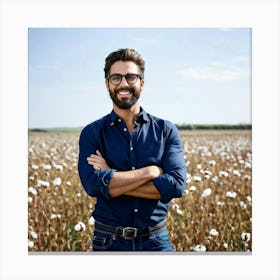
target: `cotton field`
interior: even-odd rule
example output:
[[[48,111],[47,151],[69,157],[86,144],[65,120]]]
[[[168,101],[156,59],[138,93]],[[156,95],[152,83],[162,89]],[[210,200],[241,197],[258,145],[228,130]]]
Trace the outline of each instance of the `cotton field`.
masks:
[[[168,227],[171,241],[176,251],[193,252],[221,251],[225,252],[237,251],[248,252],[252,251],[252,156],[251,131],[206,131],[180,131],[182,140],[187,168],[187,184],[183,198],[174,199],[170,204],[168,215]],[[95,200],[87,196],[82,187],[78,175],[77,166],[79,133],[29,132],[28,161],[28,184],[27,188],[28,196],[28,236],[27,245],[30,251],[40,252],[53,251],[87,251],[87,246],[94,227],[94,219],[90,216],[94,208]]]

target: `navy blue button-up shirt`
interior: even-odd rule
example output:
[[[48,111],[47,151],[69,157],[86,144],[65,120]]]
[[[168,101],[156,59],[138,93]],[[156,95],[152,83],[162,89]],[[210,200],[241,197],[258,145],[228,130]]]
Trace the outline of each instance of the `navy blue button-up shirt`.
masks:
[[[171,123],[148,114],[141,108],[141,111],[137,117],[134,128],[131,135],[129,132],[124,121],[116,115],[114,111],[102,118],[86,126],[81,133],[79,143],[79,159],[78,168],[81,181],[84,188],[88,195],[96,198],[96,203],[93,216],[97,221],[114,226],[130,226],[139,227],[152,226],[166,218],[168,207],[168,202],[172,199],[183,195],[186,185],[186,164],[184,159],[181,140],[177,128]],[[112,198],[109,193],[108,186],[110,180],[115,172],[132,170],[148,166],[151,165],[157,165],[163,169],[163,174],[152,181],[162,197],[159,200],[140,198],[124,195]],[[91,154],[96,154],[96,150],[99,150],[111,169],[105,170],[95,170],[87,161],[87,157]]]

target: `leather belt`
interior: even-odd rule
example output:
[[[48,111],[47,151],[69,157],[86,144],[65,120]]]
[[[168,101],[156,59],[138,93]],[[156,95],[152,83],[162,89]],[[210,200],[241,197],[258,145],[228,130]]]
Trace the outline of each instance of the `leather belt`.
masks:
[[[100,232],[107,233],[111,233],[115,235],[117,237],[121,237],[125,239],[131,239],[138,238],[146,236],[150,236],[153,233],[161,231],[165,229],[166,227],[166,220],[164,220],[153,226],[149,227],[135,228],[137,227],[122,227],[120,226],[116,227],[101,223],[97,221],[95,221],[95,230]]]

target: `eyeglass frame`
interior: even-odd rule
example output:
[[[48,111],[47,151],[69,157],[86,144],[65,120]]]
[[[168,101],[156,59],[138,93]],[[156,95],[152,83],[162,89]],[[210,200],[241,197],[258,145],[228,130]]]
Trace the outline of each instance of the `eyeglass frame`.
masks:
[[[111,84],[115,86],[119,85],[122,81],[123,77],[125,77],[126,81],[129,85],[134,85],[137,81],[139,77],[140,81],[144,78],[141,75],[133,73],[127,73],[124,75],[119,73],[115,73],[113,74],[109,75],[106,77],[106,81],[107,79]],[[117,84],[111,83],[113,82],[109,79],[113,76],[115,75],[120,75],[121,77],[120,82]],[[133,75],[137,76],[137,78],[134,83],[129,83],[127,79],[127,75]]]

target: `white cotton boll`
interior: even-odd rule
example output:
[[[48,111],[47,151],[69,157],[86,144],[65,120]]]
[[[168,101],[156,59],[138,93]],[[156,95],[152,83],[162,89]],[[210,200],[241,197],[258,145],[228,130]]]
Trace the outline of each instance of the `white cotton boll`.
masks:
[[[32,238],[37,239],[38,238],[38,234],[36,232],[32,231],[31,234]]]
[[[223,246],[226,250],[228,247],[228,243],[225,243],[224,241]]]
[[[62,182],[61,178],[56,178],[53,182],[54,186],[60,186]]]
[[[233,175],[235,175],[239,177],[241,176],[241,174],[239,170],[233,170],[232,174],[233,172]]]
[[[75,225],[74,229],[76,230],[74,231],[84,231],[86,228],[85,224],[83,222],[79,222],[79,223]]]
[[[95,224],[95,220],[92,215],[88,221],[88,225],[90,225],[90,226]]]
[[[34,200],[33,199],[32,197],[28,197],[28,203],[30,203]]]
[[[204,198],[210,195],[212,191],[211,188],[208,188],[204,190],[201,196],[203,198]]]
[[[204,175],[207,176],[211,176],[212,174],[213,173],[207,170],[204,170]]]
[[[81,226],[78,222],[78,224],[76,224],[74,228],[76,232],[77,231],[80,231],[81,230]]]
[[[186,175],[186,180],[187,178],[186,182],[187,184],[191,182],[192,178],[192,177],[188,172]]]
[[[171,206],[174,211],[178,211],[176,210],[178,209],[181,207],[177,204],[175,203]]]
[[[67,181],[66,184],[67,186],[71,186],[71,182],[69,181]]]
[[[202,180],[200,176],[193,176],[193,180],[196,182],[200,182]]]
[[[227,192],[226,193],[226,197],[233,198],[234,198],[238,195],[236,194],[238,193],[229,191]]]
[[[247,204],[242,201],[240,201],[240,205],[242,209],[246,209],[247,208]]]
[[[194,247],[194,251],[197,252],[205,252],[206,251],[206,247],[203,245],[197,245]]]
[[[177,214],[179,215],[183,215],[183,211],[182,210],[178,208],[176,211]]]
[[[32,169],[37,170],[39,169],[39,166],[35,164],[32,164]]]
[[[45,187],[49,187],[50,183],[45,181],[39,180],[38,181],[37,186],[39,187],[43,187],[41,186]]]
[[[28,188],[30,189],[28,189],[31,194],[36,195],[37,195],[37,190],[35,188],[31,187]]]
[[[228,177],[229,175],[229,173],[225,171],[220,171],[219,173],[219,177]]]
[[[51,169],[51,165],[45,164],[43,164],[44,171],[45,170],[50,170]]]
[[[50,218],[51,220],[56,219],[60,219],[61,217],[61,215],[59,214],[51,214]]]
[[[196,189],[196,186],[192,185],[194,186],[190,186],[189,190],[192,191],[196,191],[197,187]]]
[[[215,166],[216,165],[216,161],[214,160],[210,160],[209,163],[210,166]]]
[[[217,183],[219,180],[217,176],[215,176],[212,178],[212,182]]]
[[[251,238],[251,234],[246,232],[243,232],[241,235],[241,239],[244,241],[250,241]]]
[[[211,178],[211,176],[209,175],[205,175],[204,177],[206,180]]]
[[[213,228],[214,229],[212,229],[209,231],[210,235],[215,236],[219,235],[218,234],[217,230]]]
[[[245,166],[244,166],[247,170],[247,168],[250,169],[251,167],[251,163],[247,162],[245,162]]]
[[[63,170],[63,166],[61,165],[57,165],[56,164],[55,169],[58,170],[62,171]]]
[[[220,201],[218,201],[216,202],[217,206],[221,206],[225,205],[225,203]]]
[[[201,164],[197,164],[196,167],[198,170],[202,169],[202,165]]]
[[[31,248],[34,246],[34,242],[29,240],[28,241],[28,247]]]

